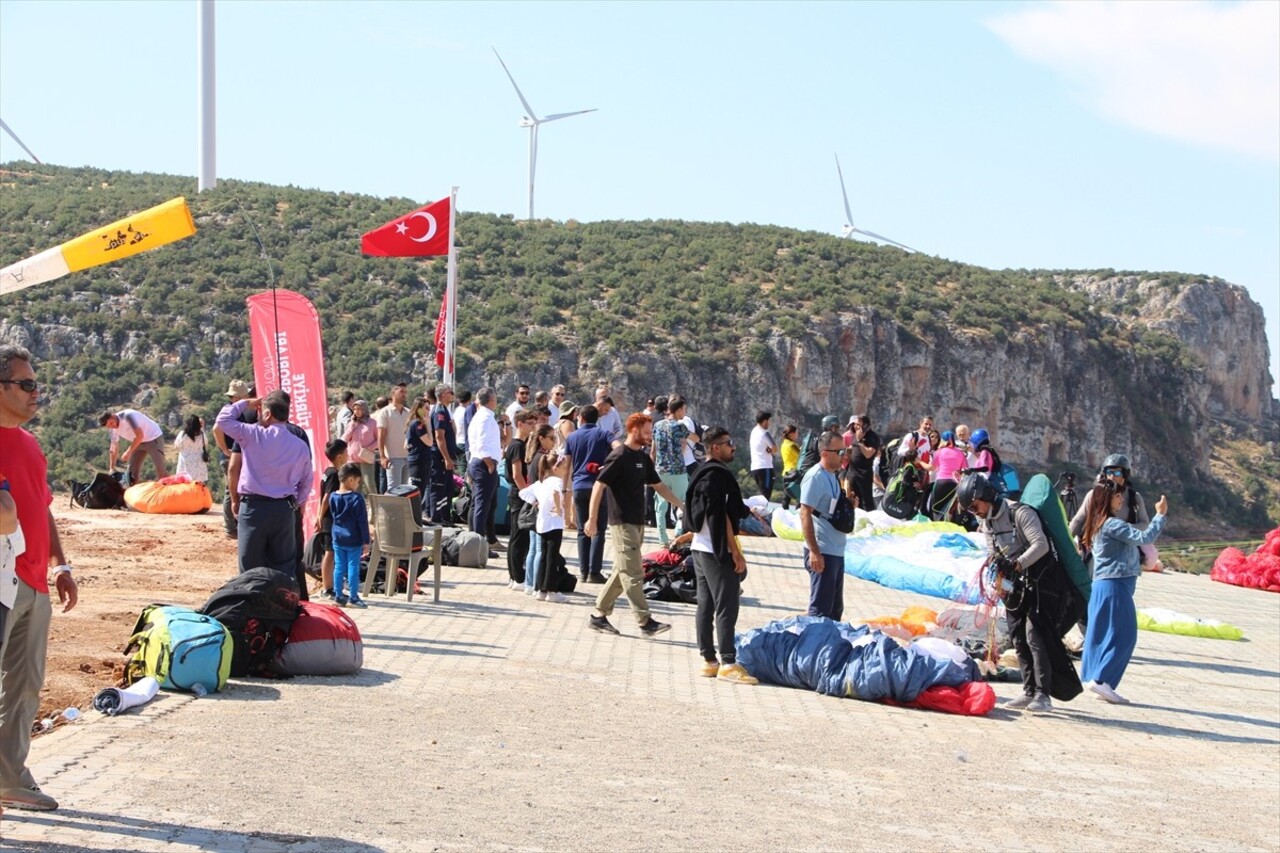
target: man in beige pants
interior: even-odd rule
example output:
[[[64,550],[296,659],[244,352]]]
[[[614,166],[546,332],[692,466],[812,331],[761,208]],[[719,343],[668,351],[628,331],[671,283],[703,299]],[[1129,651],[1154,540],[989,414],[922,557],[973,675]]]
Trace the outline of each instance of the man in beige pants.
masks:
[[[589,625],[592,630],[616,635],[620,633],[608,620],[618,597],[625,592],[643,635],[652,637],[669,630],[671,625],[652,619],[643,590],[643,571],[641,559],[645,518],[644,486],[648,485],[670,503],[683,510],[683,495],[678,496],[661,480],[646,449],[652,442],[653,419],[642,413],[635,413],[626,420],[626,440],[611,451],[600,469],[591,494],[589,517],[584,527],[584,534],[590,538],[596,534],[601,503],[607,490],[609,499],[608,531],[614,554],[614,571],[599,594]]]
[[[39,389],[29,352],[17,346],[0,345],[0,483],[11,492],[25,540],[25,552],[16,558],[16,595],[5,625],[0,664],[0,807],[45,811],[57,809],[57,800],[40,790],[26,765],[30,744],[32,723],[39,710],[40,691],[43,686],[51,611],[48,577],[51,556],[57,565],[53,570],[54,584],[65,613],[76,605],[78,593],[50,508],[52,495],[47,485],[47,461],[36,439],[21,427],[37,414]]]

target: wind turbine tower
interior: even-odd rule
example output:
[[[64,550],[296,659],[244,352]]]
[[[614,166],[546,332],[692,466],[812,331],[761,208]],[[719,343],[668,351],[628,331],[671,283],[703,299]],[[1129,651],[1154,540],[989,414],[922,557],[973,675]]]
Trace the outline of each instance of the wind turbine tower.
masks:
[[[881,235],[855,227],[839,161],[837,155],[835,157],[846,215],[846,224],[842,227],[841,237],[852,238],[853,234],[861,234],[876,240],[891,244],[910,252],[915,252],[916,250]]]
[[[509,70],[494,47],[494,52],[515,90],[526,112],[518,125],[529,129],[528,202],[528,220],[532,221],[534,217],[534,192],[538,139],[538,132],[541,125],[554,121],[595,111],[595,108],[570,112],[553,114],[540,118],[536,114],[519,88]]]

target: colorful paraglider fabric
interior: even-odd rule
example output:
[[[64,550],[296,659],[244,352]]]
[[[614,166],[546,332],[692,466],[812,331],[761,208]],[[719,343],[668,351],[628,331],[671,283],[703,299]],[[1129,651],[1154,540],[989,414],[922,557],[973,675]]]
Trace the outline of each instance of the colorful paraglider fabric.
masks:
[[[960,526],[947,522],[914,522],[857,533],[846,540],[845,573],[888,587],[974,605],[981,600],[980,572],[986,559],[985,541],[980,534],[965,532]]]
[[[112,223],[0,270],[0,296],[57,279],[68,274],[125,258],[187,237],[195,233],[196,229],[184,197],[180,197]]]
[[[779,620],[736,636],[738,662],[763,682],[813,690],[825,695],[874,701],[892,700],[901,703],[913,703],[932,686],[959,687],[981,680],[976,666],[970,659],[958,664],[903,647],[886,635],[865,626],[856,627],[821,617],[801,616]]]
[[[776,537],[791,541],[803,541],[803,535],[800,528],[798,511],[783,509],[779,509],[773,513],[771,520],[771,527]]]
[[[901,704],[905,706],[946,713],[970,716],[984,716],[994,708],[996,703],[996,695],[990,685],[984,682],[971,682],[957,687],[936,685],[925,690],[911,703],[897,703],[891,700],[885,700],[886,704]]]
[[[124,497],[125,503],[132,509],[139,512],[155,514],[192,514],[206,511],[212,507],[212,498],[208,488],[204,483],[184,482],[177,478],[167,478],[159,481],[148,481],[136,484],[125,490]]]
[[[1188,636],[1230,640],[1241,640],[1244,635],[1243,630],[1233,625],[1216,620],[1198,618],[1166,609],[1152,608],[1138,608],[1137,613],[1138,628],[1142,630]]]
[[[901,616],[883,616],[864,620],[866,624],[898,638],[905,639],[926,634],[937,627],[937,612],[924,607],[914,606],[905,610]]]
[[[1210,575],[1212,580],[1233,585],[1275,592],[1280,592],[1280,527],[1268,532],[1265,540],[1254,553],[1247,556],[1237,548],[1229,547],[1223,550],[1215,562]]]

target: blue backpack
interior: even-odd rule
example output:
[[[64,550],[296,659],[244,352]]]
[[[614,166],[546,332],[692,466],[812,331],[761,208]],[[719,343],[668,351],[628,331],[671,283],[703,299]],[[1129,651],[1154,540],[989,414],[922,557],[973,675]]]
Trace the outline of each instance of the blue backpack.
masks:
[[[143,610],[125,652],[127,658],[125,680],[129,684],[147,676],[155,677],[163,688],[195,692],[197,684],[207,693],[217,692],[225,685],[230,671],[233,648],[232,637],[227,628],[214,618],[184,607],[153,604]]]

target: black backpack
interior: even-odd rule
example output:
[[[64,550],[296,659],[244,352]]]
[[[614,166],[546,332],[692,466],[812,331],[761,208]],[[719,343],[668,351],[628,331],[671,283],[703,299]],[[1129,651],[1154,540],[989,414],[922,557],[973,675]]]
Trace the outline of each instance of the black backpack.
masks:
[[[124,496],[125,489],[120,481],[123,475],[119,473],[108,474],[104,473],[97,473],[93,481],[87,484],[72,481],[68,482],[71,492],[71,504],[90,509],[121,509],[126,507]]]
[[[223,624],[231,633],[234,647],[230,674],[237,677],[271,675],[270,667],[277,653],[283,646],[300,611],[298,590],[294,576],[264,566],[243,572],[225,584],[206,601],[200,612],[213,617]]]

